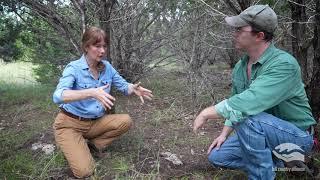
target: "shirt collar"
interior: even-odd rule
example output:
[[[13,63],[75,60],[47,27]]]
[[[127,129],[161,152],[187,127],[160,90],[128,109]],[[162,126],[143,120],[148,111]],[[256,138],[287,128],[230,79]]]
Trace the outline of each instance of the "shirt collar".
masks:
[[[258,63],[262,65],[263,64],[268,60],[270,59],[270,56],[276,47],[275,48],[274,43],[270,43],[270,45],[268,47],[263,53],[257,62],[253,64],[257,64]],[[249,59],[249,56],[246,54],[242,59],[244,64],[246,64]]]
[[[257,62],[261,64],[264,64],[269,58],[270,60],[270,56],[271,56],[273,51],[275,48],[274,43],[270,43],[269,47],[265,50]]]
[[[85,55],[83,54],[80,59],[80,67],[84,70],[85,69],[89,69],[89,67],[86,60]]]
[[[81,69],[86,70],[84,69],[89,69],[88,63],[87,63],[86,59],[85,54],[83,54],[80,59],[80,65]],[[103,61],[101,61],[98,67],[98,70],[99,72],[104,70],[106,65],[105,65]]]

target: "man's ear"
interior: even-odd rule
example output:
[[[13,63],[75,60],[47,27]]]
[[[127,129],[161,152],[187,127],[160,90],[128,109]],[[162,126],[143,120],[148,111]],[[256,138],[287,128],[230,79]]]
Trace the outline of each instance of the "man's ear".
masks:
[[[256,35],[259,40],[264,40],[265,36],[264,32],[258,32]]]

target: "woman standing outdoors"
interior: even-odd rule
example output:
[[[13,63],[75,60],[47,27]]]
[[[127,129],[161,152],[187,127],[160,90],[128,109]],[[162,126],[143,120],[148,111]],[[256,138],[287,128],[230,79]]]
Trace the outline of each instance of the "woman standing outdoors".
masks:
[[[70,62],[64,70],[53,96],[53,101],[59,105],[60,111],[57,116],[53,125],[56,143],[61,149],[64,154],[75,177],[82,178],[90,176],[93,172],[95,165],[93,158],[90,151],[93,151],[95,155],[99,156],[107,146],[111,144],[116,138],[128,131],[132,123],[131,117],[127,114],[108,114],[107,110],[113,106],[116,99],[110,95],[110,90],[113,85],[119,91],[126,95],[134,94],[140,97],[143,104],[145,98],[151,100],[153,95],[151,91],[140,86],[140,83],[136,84],[129,83],[122,77],[118,73],[107,60],[104,60],[106,49],[107,38],[106,34],[102,29],[95,27],[91,27],[84,32],[82,39],[82,48],[83,54],[80,59]]]

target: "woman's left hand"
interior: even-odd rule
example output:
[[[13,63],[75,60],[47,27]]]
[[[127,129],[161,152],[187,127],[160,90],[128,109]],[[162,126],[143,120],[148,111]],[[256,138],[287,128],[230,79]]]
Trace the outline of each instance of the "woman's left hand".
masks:
[[[144,101],[144,98],[147,98],[148,100],[152,100],[153,94],[152,96],[152,91],[142,87],[140,84],[142,83],[140,82],[136,84],[133,84],[133,92],[138,96],[139,96],[140,99],[143,105]]]

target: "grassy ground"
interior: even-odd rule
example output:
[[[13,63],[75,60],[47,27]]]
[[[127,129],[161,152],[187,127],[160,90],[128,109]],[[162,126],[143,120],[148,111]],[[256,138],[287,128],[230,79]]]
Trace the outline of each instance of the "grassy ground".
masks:
[[[25,62],[9,63],[8,64],[0,62],[0,66],[1,70],[0,72],[1,78],[0,76],[0,81],[10,84],[26,85],[26,84],[30,85],[31,84],[36,84],[36,82],[32,75],[32,68],[36,67],[30,63]]]
[[[211,122],[202,129],[199,135],[193,134],[191,126],[196,114],[203,108],[210,105],[213,101],[212,94],[214,94],[214,101],[219,101],[228,95],[230,78],[230,74],[225,65],[208,68],[206,73],[210,74],[205,84],[198,82],[197,100],[190,99],[192,93],[188,91],[188,81],[185,74],[180,71],[159,70],[147,78],[142,80],[144,86],[153,90],[154,100],[141,106],[138,98],[118,95],[116,105],[117,112],[129,113],[134,121],[134,126],[130,131],[112,144],[107,150],[110,155],[102,159],[96,159],[97,167],[95,174],[91,179],[213,179],[246,179],[244,172],[214,168],[207,162],[206,151],[213,138],[219,134],[224,121]],[[51,125],[58,111],[58,107],[50,101],[54,87],[35,84],[29,71],[31,67],[30,63],[26,72],[21,72],[28,81],[20,82],[20,75],[10,79],[10,73],[15,74],[16,70],[28,66],[24,64],[11,64],[10,66],[1,65],[0,69],[7,69],[0,73],[0,179],[70,179],[67,174],[68,166],[61,152],[57,150],[51,155],[46,155],[41,151],[31,151],[31,145],[36,142],[49,143],[54,143]],[[175,165],[165,159],[161,153],[172,152],[182,161],[184,165]],[[306,178],[305,176],[299,177],[278,173],[278,179]]]

